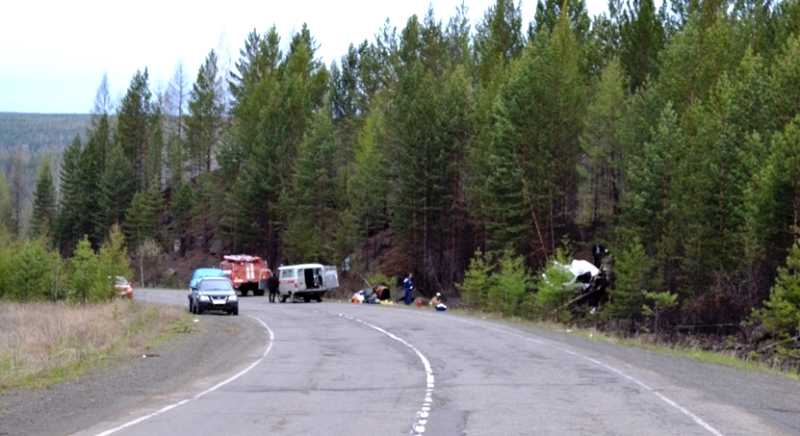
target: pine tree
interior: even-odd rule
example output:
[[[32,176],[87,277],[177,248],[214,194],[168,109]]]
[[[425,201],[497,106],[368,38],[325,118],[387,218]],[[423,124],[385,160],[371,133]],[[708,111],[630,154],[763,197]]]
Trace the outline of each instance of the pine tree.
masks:
[[[170,208],[172,212],[175,222],[174,234],[180,235],[189,230],[191,225],[192,211],[194,204],[194,198],[192,186],[189,182],[183,182],[177,189],[173,197],[173,200]]]
[[[120,145],[114,144],[110,151],[106,168],[101,177],[100,184],[100,194],[103,210],[101,211],[104,217],[104,229],[114,224],[121,225],[125,219],[125,212],[128,208],[133,198],[135,187],[135,178],[133,169],[124,155]]]
[[[226,160],[237,167],[238,175],[230,190],[227,208],[230,212],[225,224],[234,238],[236,250],[266,252],[268,261],[273,264],[277,259],[283,226],[276,207],[281,192],[289,190],[299,146],[314,112],[321,105],[326,94],[329,77],[327,70],[315,57],[316,44],[305,24],[299,33],[294,35],[289,46],[289,52],[272,75],[265,76],[256,88],[254,95],[247,98],[248,112],[256,122],[246,129],[236,123],[232,129],[236,136],[231,143],[232,148]]]
[[[492,274],[494,268],[491,256],[488,254],[484,255],[479,249],[474,254],[470,261],[469,267],[465,272],[463,281],[455,285],[461,296],[463,302],[467,307],[480,310],[489,306],[489,290],[497,287],[496,282]]]
[[[87,142],[80,156],[78,167],[79,171],[77,201],[79,212],[75,229],[78,236],[88,235],[93,247],[99,247],[106,231],[103,221],[103,206],[97,200],[102,197],[97,195],[101,190],[102,164],[98,141],[93,135]]]
[[[104,117],[107,124],[108,120],[108,114],[112,112],[114,109],[110,91],[107,72],[104,72],[100,84],[97,89],[91,112],[92,116],[92,120],[91,124],[94,131],[103,130],[101,127],[102,120]]]
[[[800,172],[800,150],[797,145],[800,140],[800,116],[798,116],[782,131],[775,134],[772,139],[770,154],[758,177],[756,210],[755,215],[758,236],[766,252],[768,261],[774,266],[780,256],[785,256],[787,248],[797,243],[800,224],[800,180],[797,176]]]
[[[326,106],[317,113],[307,132],[305,139],[300,145],[292,182],[291,189],[283,193],[279,206],[287,224],[283,239],[286,256],[290,259],[304,259],[330,263],[333,256],[333,248],[330,244],[334,237],[337,223],[336,214],[340,206],[340,195],[337,191],[334,155],[338,145],[332,123],[330,107]]]
[[[773,79],[773,86],[776,92],[776,116],[778,120],[778,129],[782,128],[800,114],[800,34],[790,38],[780,54],[775,61],[772,71]]]
[[[522,22],[521,7],[519,3],[515,6],[512,0],[496,0],[495,4],[490,6],[484,14],[483,18],[476,26],[476,33],[474,39],[475,58],[478,80],[485,86],[490,83],[498,68],[502,70],[508,67],[512,60],[518,58],[522,53],[526,43],[522,30]]]
[[[147,154],[151,137],[150,126],[151,104],[151,93],[149,87],[149,75],[146,67],[144,72],[137,70],[121,103],[117,117],[117,128],[115,140],[120,147],[130,166],[133,170],[135,183],[133,188],[140,189],[150,180],[145,179],[144,159]]]
[[[773,338],[780,340],[791,338],[797,335],[800,322],[800,276],[798,272],[800,268],[800,244],[795,243],[789,251],[786,261],[786,266],[778,269],[778,277],[769,294],[769,298],[764,303],[764,307],[753,311],[750,321],[761,323]]]
[[[207,56],[204,63],[199,69],[196,80],[189,95],[188,108],[188,114],[186,120],[187,147],[190,155],[194,174],[211,171],[211,162],[221,135],[223,110],[222,96],[218,94],[217,85],[218,79],[218,60],[215,51],[211,50]]]
[[[502,170],[510,179],[488,176],[487,194],[484,198],[488,221],[496,228],[490,230],[490,238],[498,249],[512,243],[519,252],[529,253],[543,261],[553,250],[562,233],[574,220],[573,212],[577,201],[577,165],[580,147],[579,136],[582,128],[585,91],[579,69],[579,52],[568,22],[563,18],[554,30],[552,38],[542,34],[530,45],[501,91],[502,100],[493,107],[492,133],[488,155],[495,171]],[[501,227],[526,232],[509,234],[506,230],[495,231]],[[501,202],[505,200],[513,201],[506,207]]]
[[[186,156],[184,140],[185,134],[183,130],[184,119],[188,97],[189,82],[184,61],[180,60],[176,65],[173,76],[168,85],[164,98],[163,105],[165,148],[165,168],[167,176],[167,184],[174,189],[182,182],[184,175],[184,167]]]
[[[529,24],[528,35],[529,40],[533,40],[539,35],[552,33],[562,16],[562,15],[567,17],[578,41],[582,44],[587,39],[590,27],[590,20],[586,6],[585,0],[574,0],[571,2],[565,2],[558,0],[538,0],[534,20]]]
[[[619,28],[621,45],[619,54],[620,62],[629,80],[629,87],[632,93],[643,85],[648,77],[655,78],[658,73],[658,57],[665,44],[665,33],[661,22],[657,16],[653,0],[633,0],[632,4],[629,1],[620,13],[619,21]]]
[[[25,163],[21,154],[17,152],[12,159],[11,171],[8,185],[11,210],[10,231],[16,237],[21,237],[23,234],[23,214],[25,207],[25,201],[26,197],[25,190]]]
[[[533,287],[533,281],[527,269],[524,257],[517,254],[510,247],[503,250],[498,260],[498,271],[493,277],[493,281],[495,292],[490,292],[491,306],[498,307],[505,316],[514,316],[529,315],[528,311],[523,309],[523,305],[526,299],[530,297]]]
[[[380,108],[376,108],[373,112],[368,115],[365,124],[358,137],[355,158],[351,166],[351,176],[347,181],[347,196],[350,208],[359,225],[359,240],[367,241],[373,235],[388,224],[388,217],[385,211],[390,190],[390,176],[388,163],[386,157],[387,126],[384,113]],[[375,249],[378,249],[376,240]]]
[[[82,209],[80,198],[81,193],[80,178],[80,163],[82,148],[80,137],[76,135],[72,142],[64,151],[60,173],[60,200],[55,235],[61,251],[71,252],[78,240],[78,222]]]
[[[625,242],[625,246],[617,257],[614,270],[615,286],[609,290],[610,302],[605,311],[608,316],[615,319],[627,319],[631,321],[630,328],[634,329],[633,321],[640,317],[645,300],[643,292],[659,288],[656,264],[647,256],[643,245],[638,236],[634,236]]]
[[[12,272],[14,267],[15,253],[19,252],[17,247],[18,242],[13,239],[8,229],[4,224],[0,223],[0,299],[7,299],[10,294],[14,291],[14,284],[12,278]],[[0,185],[2,185],[5,179],[5,174],[0,172]],[[0,196],[2,192],[0,189]]]
[[[162,185],[163,177],[164,152],[166,148],[165,139],[165,119],[163,111],[163,103],[162,96],[159,93],[151,105],[151,110],[148,119],[148,130],[149,134],[147,151],[143,157],[143,167],[144,187],[149,188],[151,184],[154,184],[160,189]]]
[[[12,219],[12,212],[9,187],[5,172],[0,172],[0,230],[11,231]]]
[[[127,278],[132,277],[130,265],[130,261],[124,235],[118,224],[114,224],[110,228],[109,232],[98,253],[98,265],[100,278],[107,277],[111,279],[108,283],[110,292],[113,292],[113,287],[115,283],[115,278],[120,276]]]
[[[74,294],[70,297],[82,303],[94,303],[110,299],[113,295],[108,285],[108,277],[102,277],[97,255],[91,247],[88,237],[84,236],[84,238],[79,241],[73,254],[69,261],[69,272],[67,278],[67,286]]]
[[[624,156],[620,147],[618,128],[624,113],[625,97],[623,86],[623,79],[620,63],[612,60],[604,70],[592,103],[588,106],[585,122],[585,128],[581,136],[582,148],[588,160],[581,164],[586,180],[582,185],[583,196],[591,198],[591,202],[585,201],[580,204],[588,206],[582,215],[584,219],[597,227],[600,223],[613,224],[611,220],[618,212],[624,171],[623,162]]]
[[[34,195],[33,214],[31,224],[31,233],[33,237],[43,236],[52,237],[52,231],[56,221],[57,203],[56,193],[53,178],[51,164],[49,157],[45,157],[39,169],[39,173],[36,184]]]
[[[623,211],[620,227],[625,239],[635,236],[640,238],[648,256],[655,258],[660,267],[660,282],[670,290],[676,289],[678,262],[681,253],[677,249],[679,242],[678,228],[684,223],[679,220],[678,210],[679,206],[678,195],[679,162],[685,159],[686,143],[684,133],[678,125],[676,114],[669,105],[663,110],[661,120],[653,136],[653,142],[644,144],[643,157],[633,157],[626,179],[629,189],[623,198]]]
[[[18,251],[11,257],[11,284],[9,296],[23,303],[53,299],[56,274],[56,267],[59,260],[58,254],[48,248],[50,242],[40,238],[22,241]]]
[[[148,238],[157,238],[159,227],[159,219],[163,209],[163,200],[159,188],[153,184],[150,188],[134,193],[131,203],[126,213],[126,218],[123,228],[125,230],[126,238],[132,246],[137,247],[141,244]]]

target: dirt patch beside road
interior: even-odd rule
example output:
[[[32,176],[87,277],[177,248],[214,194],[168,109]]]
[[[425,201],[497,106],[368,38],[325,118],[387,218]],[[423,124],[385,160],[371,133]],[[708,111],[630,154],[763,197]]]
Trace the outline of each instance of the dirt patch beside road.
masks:
[[[112,363],[74,380],[34,391],[18,390],[0,392],[0,436],[25,435],[67,435],[80,431],[105,420],[121,417],[135,409],[147,406],[155,397],[198,388],[194,385],[198,374],[219,374],[219,382],[234,374],[261,356],[268,341],[268,332],[255,320],[245,316],[210,315],[199,316],[196,326],[190,333],[178,334],[152,350],[134,351],[122,361]]]

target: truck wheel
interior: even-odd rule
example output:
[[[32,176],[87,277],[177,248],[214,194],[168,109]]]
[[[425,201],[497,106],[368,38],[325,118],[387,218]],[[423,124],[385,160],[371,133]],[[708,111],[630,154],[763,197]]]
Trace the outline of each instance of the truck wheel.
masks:
[[[318,302],[322,302],[322,296],[321,294],[317,294],[316,297],[316,301]]]
[[[311,301],[311,296],[304,296],[303,298],[304,302],[308,303],[309,302]]]
[[[287,296],[283,295],[281,295],[280,298],[280,303],[285,303],[287,299]]]
[[[264,296],[265,292],[264,289],[257,289],[259,290],[254,290],[254,295],[257,296]]]
[[[232,310],[232,314],[235,316],[238,316],[239,312],[238,307]]]
[[[247,289],[240,289],[241,296],[247,296],[248,292]]]

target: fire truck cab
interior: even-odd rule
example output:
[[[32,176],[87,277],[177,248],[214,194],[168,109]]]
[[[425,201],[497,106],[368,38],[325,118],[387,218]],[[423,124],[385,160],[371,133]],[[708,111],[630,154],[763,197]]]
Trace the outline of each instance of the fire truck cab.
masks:
[[[257,256],[253,256],[241,254],[239,255],[225,255],[220,265],[220,268],[233,284],[234,288],[240,292],[242,296],[246,296],[251,289],[256,296],[264,296],[264,289],[259,285],[261,281],[265,282],[271,275],[266,261]]]

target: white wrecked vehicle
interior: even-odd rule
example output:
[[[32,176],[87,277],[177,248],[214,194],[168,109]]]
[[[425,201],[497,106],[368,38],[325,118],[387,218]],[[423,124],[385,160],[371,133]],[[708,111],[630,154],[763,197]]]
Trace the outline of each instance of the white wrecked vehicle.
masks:
[[[564,305],[566,307],[571,306],[575,306],[579,303],[595,308],[608,301],[608,295],[606,291],[608,283],[607,272],[597,267],[589,261],[575,259],[569,264],[561,264],[554,261],[554,267],[562,271],[564,274],[557,274],[562,277],[553,278],[558,281],[565,279],[562,283],[567,288],[573,290],[576,296]],[[543,280],[550,284],[551,282],[545,274],[542,274]]]
[[[600,274],[600,270],[589,261],[575,259],[571,264],[567,265],[556,262],[555,261],[553,266],[571,274],[571,278],[563,284],[568,287],[573,287],[573,285],[581,285],[579,286],[575,286],[579,292],[585,291],[593,280]],[[542,274],[543,280],[550,283],[546,275],[547,274]]]

